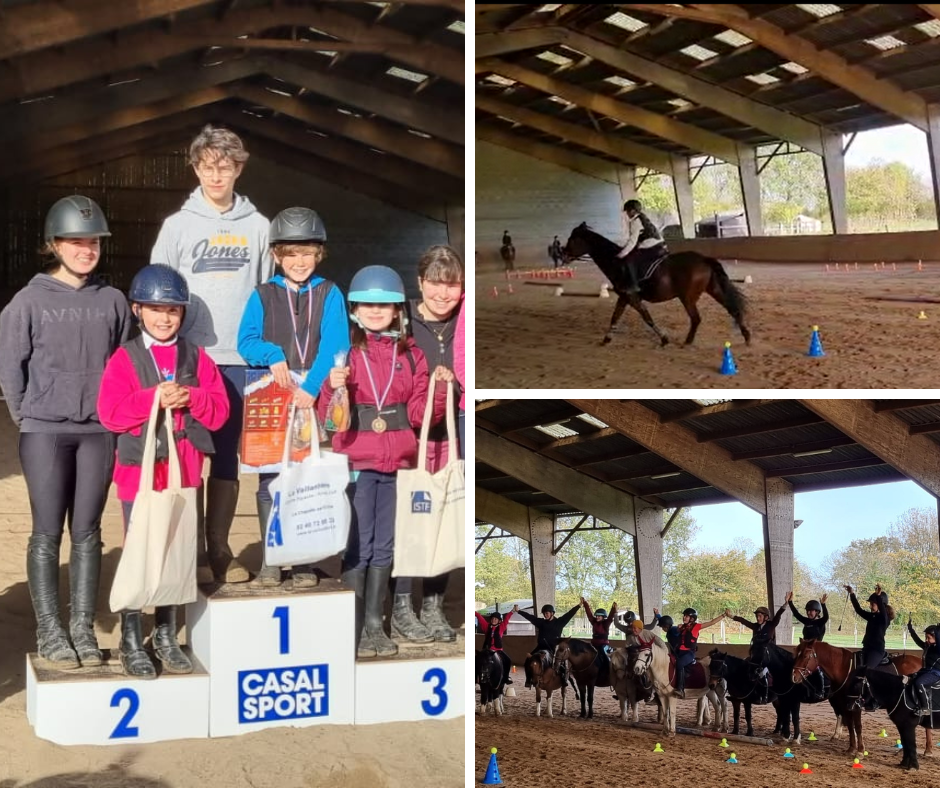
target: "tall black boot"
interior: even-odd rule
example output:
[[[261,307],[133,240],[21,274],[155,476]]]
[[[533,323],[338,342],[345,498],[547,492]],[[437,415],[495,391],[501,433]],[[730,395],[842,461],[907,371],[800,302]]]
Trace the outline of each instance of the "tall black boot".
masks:
[[[59,617],[58,580],[60,543],[56,538],[34,533],[29,539],[27,554],[27,571],[28,583],[37,622],[37,645],[39,655],[57,669],[74,669],[79,667],[79,660],[68,639]]]
[[[683,699],[685,698],[686,668],[677,669],[676,674],[677,684],[674,689],[674,693],[676,697]]]
[[[376,649],[371,637],[365,630],[364,621],[366,574],[366,567],[344,570],[342,577],[343,583],[353,589],[355,594],[355,625],[357,657],[376,657]]]
[[[119,656],[123,671],[129,677],[144,679],[156,679],[156,670],[143,646],[141,611],[137,610],[133,611],[121,611],[121,640],[119,650]]]
[[[94,618],[100,574],[102,547],[100,536],[100,529],[96,530],[82,542],[72,542],[69,567],[71,594],[70,634],[72,642],[82,667],[102,665],[102,654],[98,646],[94,630]]]
[[[152,637],[152,644],[156,655],[163,665],[165,672],[176,674],[188,674],[193,672],[193,666],[187,655],[181,650],[177,638],[176,606],[162,606],[155,608],[155,626]]]
[[[627,279],[627,293],[640,294],[640,289],[633,263],[624,261],[624,268]]]
[[[236,510],[240,482],[220,479],[208,478],[206,490],[206,509],[205,522],[209,565],[218,583],[240,583],[249,581],[249,573],[233,556],[229,543],[229,536]]]
[[[384,605],[388,589],[388,583],[391,572],[391,565],[380,567],[369,565],[366,577],[364,627],[366,633],[370,636],[378,656],[391,656],[398,653],[398,647],[385,633],[383,622]]]
[[[264,557],[265,542],[267,525],[272,507],[272,501],[257,497],[257,508],[261,539],[261,564],[259,572],[248,584],[253,587],[275,587],[281,585],[281,568],[277,566],[269,566],[265,564]]]

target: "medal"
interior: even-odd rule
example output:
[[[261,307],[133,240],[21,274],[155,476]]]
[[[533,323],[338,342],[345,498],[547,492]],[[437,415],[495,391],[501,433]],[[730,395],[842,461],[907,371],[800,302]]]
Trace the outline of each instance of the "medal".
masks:
[[[387,422],[380,416],[373,420],[372,425],[372,430],[377,433],[383,433],[387,428]]]
[[[395,365],[397,361],[394,348],[392,354],[392,365],[388,382],[381,397],[378,394],[367,356],[367,349],[361,349],[364,364],[372,392],[376,402],[376,406],[377,414],[381,413],[381,409],[386,401],[394,379]],[[371,423],[371,430],[378,434],[384,433],[388,427],[387,422],[379,414]]]

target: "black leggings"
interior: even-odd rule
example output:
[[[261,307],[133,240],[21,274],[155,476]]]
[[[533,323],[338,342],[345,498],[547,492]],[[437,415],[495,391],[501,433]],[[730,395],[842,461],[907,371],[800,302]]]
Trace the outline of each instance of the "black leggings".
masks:
[[[115,437],[111,432],[103,433],[21,433],[19,439],[19,455],[28,490],[33,523],[33,533],[61,540],[67,515],[72,542],[82,542],[100,527],[100,522],[112,478],[114,463]]]

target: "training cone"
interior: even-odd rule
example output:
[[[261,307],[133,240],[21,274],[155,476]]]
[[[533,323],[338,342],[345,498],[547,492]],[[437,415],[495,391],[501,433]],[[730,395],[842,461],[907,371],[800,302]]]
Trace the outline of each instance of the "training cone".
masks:
[[[738,763],[735,753],[732,752],[729,759],[727,761],[728,763],[732,763],[734,764]]]
[[[898,749],[903,749],[903,747],[902,743],[900,739],[899,738],[896,742],[895,748]]]
[[[870,753],[866,750],[862,752],[864,756],[868,756],[869,754]]]
[[[492,297],[497,299],[498,295],[498,289],[495,285],[492,290]]]
[[[516,697],[516,693],[514,687],[511,685],[507,685],[504,690],[504,697]]]
[[[511,295],[514,293],[513,288],[511,283],[509,283],[507,289],[507,293]]]
[[[887,736],[886,730],[883,728],[879,735],[879,737],[886,738]]]
[[[819,741],[812,730],[809,737],[808,736],[808,741]]]
[[[812,328],[812,332],[810,344],[807,355],[811,357],[822,357],[826,355],[822,347],[819,335],[819,327],[815,325]]]
[[[718,746],[721,747],[726,748],[729,746],[727,742],[726,738],[723,738]]]
[[[865,768],[858,758],[855,758],[852,767],[854,769],[861,769]]]
[[[811,774],[813,773],[808,764],[807,763],[803,763],[803,767],[800,771],[801,774]]]
[[[731,352],[731,342],[726,342],[724,346],[724,350],[722,362],[719,372],[723,375],[733,375],[737,373],[737,370],[735,362]]]
[[[657,742],[654,748],[653,752],[664,752],[659,742]]]
[[[792,753],[790,748],[787,748],[783,756],[785,758],[793,758],[795,757]]]
[[[497,749],[495,747],[491,749],[491,756],[482,784],[487,785],[501,785],[502,783],[500,776],[496,757]]]
[[[928,319],[926,313],[922,309],[919,313],[918,318],[920,320],[926,320]]]

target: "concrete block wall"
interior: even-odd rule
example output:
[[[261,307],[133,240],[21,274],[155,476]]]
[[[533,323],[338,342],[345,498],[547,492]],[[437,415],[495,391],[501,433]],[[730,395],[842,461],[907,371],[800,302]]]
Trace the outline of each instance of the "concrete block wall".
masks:
[[[517,251],[517,267],[552,265],[546,250],[557,233],[563,245],[574,227],[585,221],[601,234],[619,242],[621,233],[621,192],[617,184],[592,177],[476,139],[476,261],[479,268],[503,268],[499,252],[503,230],[508,229]]]

